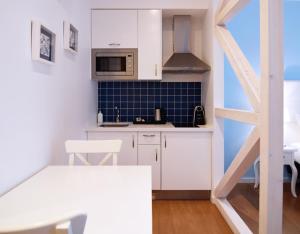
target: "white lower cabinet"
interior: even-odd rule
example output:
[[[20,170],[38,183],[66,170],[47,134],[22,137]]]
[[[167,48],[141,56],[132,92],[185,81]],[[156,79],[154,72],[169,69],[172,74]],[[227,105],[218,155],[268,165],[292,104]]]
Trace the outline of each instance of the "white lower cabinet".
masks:
[[[121,151],[118,155],[118,165],[148,165],[152,167],[152,190],[211,190],[211,143],[212,133],[208,132],[148,132],[122,132],[88,132],[88,140],[106,140],[119,139],[123,141]],[[93,163],[97,163],[101,159],[88,156],[88,160]]]
[[[161,188],[161,175],[160,170],[161,172],[161,167],[160,160],[161,162],[160,151],[160,145],[138,145],[138,165],[147,165],[151,166],[152,170],[152,189],[155,190],[160,190]]]
[[[118,139],[122,140],[122,145],[120,153],[118,155],[118,165],[137,165],[137,132],[88,132],[88,140],[109,140]],[[93,163],[97,163],[100,159],[90,156],[89,155],[88,160]],[[110,163],[112,162],[108,162],[108,164]]]
[[[162,158],[161,163],[162,179],[161,190],[211,190],[211,133],[183,133],[177,132],[175,133],[172,132],[168,133],[162,133]]]

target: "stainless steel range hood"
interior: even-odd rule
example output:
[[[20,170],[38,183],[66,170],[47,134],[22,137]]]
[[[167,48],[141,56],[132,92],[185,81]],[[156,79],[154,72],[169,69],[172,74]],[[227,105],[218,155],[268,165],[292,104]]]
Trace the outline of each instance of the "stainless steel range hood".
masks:
[[[191,53],[191,49],[190,45],[191,41],[191,15],[175,15],[173,18],[173,55],[169,59],[163,66],[163,73],[203,73],[210,70],[210,66]]]

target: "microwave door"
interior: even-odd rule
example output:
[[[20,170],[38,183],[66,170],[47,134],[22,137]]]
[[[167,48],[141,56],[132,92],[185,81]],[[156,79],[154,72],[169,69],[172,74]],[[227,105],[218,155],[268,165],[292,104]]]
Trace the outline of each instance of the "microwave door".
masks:
[[[126,56],[97,56],[96,59],[96,74],[99,75],[107,75],[114,76],[127,75],[127,60]]]
[[[97,80],[132,80],[137,79],[138,66],[137,65],[137,49],[92,49],[92,79]]]

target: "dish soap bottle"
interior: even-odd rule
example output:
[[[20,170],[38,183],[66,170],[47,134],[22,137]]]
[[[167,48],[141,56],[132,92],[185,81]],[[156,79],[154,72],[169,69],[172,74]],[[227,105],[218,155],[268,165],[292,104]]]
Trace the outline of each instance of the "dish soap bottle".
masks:
[[[100,127],[102,125],[103,121],[103,113],[102,115],[101,111],[99,111],[97,117],[97,126]]]

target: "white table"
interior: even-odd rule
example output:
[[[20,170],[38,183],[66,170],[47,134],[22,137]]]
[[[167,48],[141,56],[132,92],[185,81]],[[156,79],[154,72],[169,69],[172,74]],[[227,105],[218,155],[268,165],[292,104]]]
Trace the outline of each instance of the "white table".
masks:
[[[151,168],[147,166],[100,166],[49,166],[0,198],[0,229],[13,224],[18,225],[26,224],[38,221],[54,215],[63,213],[73,210],[81,211],[87,213],[87,219],[84,234],[152,234],[152,210],[151,177]]]
[[[295,147],[291,146],[284,146],[283,153],[283,165],[288,165],[290,166],[292,171],[291,190],[292,195],[296,198],[297,198],[296,189],[296,185],[298,174],[297,167],[296,169],[295,162],[295,153],[299,150]],[[254,187],[257,188],[259,183],[259,159],[258,157],[254,163],[255,180],[255,184]]]

